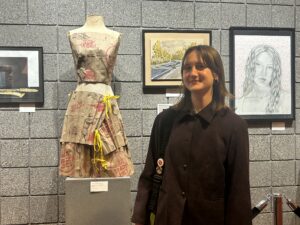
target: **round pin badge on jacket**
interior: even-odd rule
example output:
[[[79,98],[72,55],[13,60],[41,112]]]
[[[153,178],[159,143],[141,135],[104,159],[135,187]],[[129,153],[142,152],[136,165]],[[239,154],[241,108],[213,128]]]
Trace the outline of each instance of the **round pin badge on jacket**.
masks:
[[[164,164],[164,160],[161,158],[160,157],[157,161],[157,165],[160,167],[162,167]]]

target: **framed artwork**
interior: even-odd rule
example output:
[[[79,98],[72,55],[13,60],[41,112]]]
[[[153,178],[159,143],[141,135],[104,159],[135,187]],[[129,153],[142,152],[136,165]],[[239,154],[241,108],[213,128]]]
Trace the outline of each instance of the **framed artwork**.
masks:
[[[0,103],[37,103],[42,104],[44,100],[43,61],[43,51],[42,47],[0,47]]]
[[[295,118],[295,93],[294,89],[295,75],[295,33],[294,29],[284,28],[260,28],[230,27],[230,59],[231,91],[234,95],[234,99],[231,103],[237,114],[248,120],[270,120],[274,121],[287,120],[291,120]]]
[[[172,30],[163,31],[157,30],[143,30],[143,69],[144,73],[143,80],[143,85],[144,89],[151,88],[174,88],[178,87],[182,84],[181,77],[181,67],[182,59],[186,49],[192,46],[199,45],[211,45],[211,31],[186,31],[182,30],[178,31]]]

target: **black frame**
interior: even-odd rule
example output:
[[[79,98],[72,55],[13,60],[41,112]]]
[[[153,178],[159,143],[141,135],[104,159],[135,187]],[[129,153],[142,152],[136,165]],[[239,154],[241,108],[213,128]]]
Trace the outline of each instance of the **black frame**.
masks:
[[[186,40],[190,42],[196,39],[199,44],[211,45],[212,39],[211,31],[201,30],[142,30],[143,48],[143,90],[153,90],[169,88],[177,88],[182,85],[181,76],[176,79],[161,79],[153,80],[152,76],[151,47],[151,39],[158,39],[158,38],[170,40],[170,39],[178,41],[179,40]],[[168,64],[169,70],[164,66],[164,72],[169,73],[167,72],[176,69],[177,71],[180,70],[182,57],[181,56],[180,61],[178,56],[178,60],[174,60],[164,64]]]
[[[43,47],[12,47],[6,46],[4,47],[0,47],[0,103],[6,104],[23,103],[36,103],[39,105],[43,104],[44,100],[44,90],[43,67]]]
[[[246,120],[253,121],[282,121],[295,119],[295,29],[289,28],[275,28],[253,27],[231,27],[229,31],[230,35],[230,74],[231,84],[230,89],[235,97],[231,102],[231,107],[236,109],[236,113]],[[252,99],[253,106],[248,102],[248,104],[240,100],[243,99],[244,92],[249,85],[249,79],[251,73],[255,73],[257,67],[252,65],[250,62],[257,49],[262,48],[259,46],[266,46],[270,49],[274,49],[279,59],[275,62],[282,62],[275,64],[274,61],[275,56],[273,55],[273,61],[270,78],[271,76],[270,86],[274,77],[275,65],[280,68],[277,73],[281,77],[277,83],[281,84],[276,90],[281,96],[288,97],[287,106],[285,104],[279,105],[278,102],[277,112],[267,110],[267,104],[261,106],[261,111],[257,111],[243,110],[244,108],[253,110],[252,109],[258,106]],[[284,82],[286,89],[281,92]],[[288,66],[286,68],[282,68],[283,63]],[[257,53],[257,57],[262,53]],[[287,55],[281,54],[279,53],[286,53]],[[246,65],[248,69],[246,73]],[[242,69],[242,73],[238,71]],[[278,111],[280,107],[282,111]],[[244,81],[241,81],[243,76]],[[250,52],[252,53],[250,58]],[[248,83],[246,81],[246,75]],[[266,80],[269,78],[263,78]],[[284,103],[286,101],[280,101]]]

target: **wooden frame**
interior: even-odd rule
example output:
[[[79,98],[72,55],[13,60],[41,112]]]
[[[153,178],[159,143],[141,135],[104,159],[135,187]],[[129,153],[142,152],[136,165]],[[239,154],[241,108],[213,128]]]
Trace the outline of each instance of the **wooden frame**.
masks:
[[[172,30],[143,30],[143,69],[144,73],[143,80],[143,85],[144,89],[161,88],[174,88],[178,87],[182,84],[180,71],[182,58],[185,51],[188,47],[195,45],[211,45],[211,31],[192,31],[178,30],[180,31]]]
[[[232,80],[231,91],[236,98],[231,102],[233,107],[239,115],[248,120],[258,120],[262,121],[269,120],[275,121],[286,120],[291,120],[295,118],[295,89],[294,85],[295,79],[295,33],[294,29],[284,28],[261,28],[255,27],[251,28],[239,27],[230,27],[230,60],[231,82]]]
[[[0,103],[37,103],[42,104],[44,101],[44,92],[43,69],[43,51],[42,47],[0,47]]]

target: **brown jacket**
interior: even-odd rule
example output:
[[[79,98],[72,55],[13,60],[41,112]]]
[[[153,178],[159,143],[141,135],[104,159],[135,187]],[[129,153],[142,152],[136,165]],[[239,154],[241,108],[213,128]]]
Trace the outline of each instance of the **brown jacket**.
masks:
[[[247,125],[243,120],[227,108],[215,112],[211,103],[197,115],[184,110],[178,111],[166,150],[163,182],[160,190],[155,225],[244,225],[251,225],[251,207],[249,181],[249,149]],[[152,130],[145,168],[140,176],[132,220],[135,223],[147,224],[148,218],[146,207],[151,190],[152,183],[151,178],[155,171],[156,164],[154,160],[155,148],[155,132],[157,132],[159,121],[168,111],[166,111],[156,117]]]

